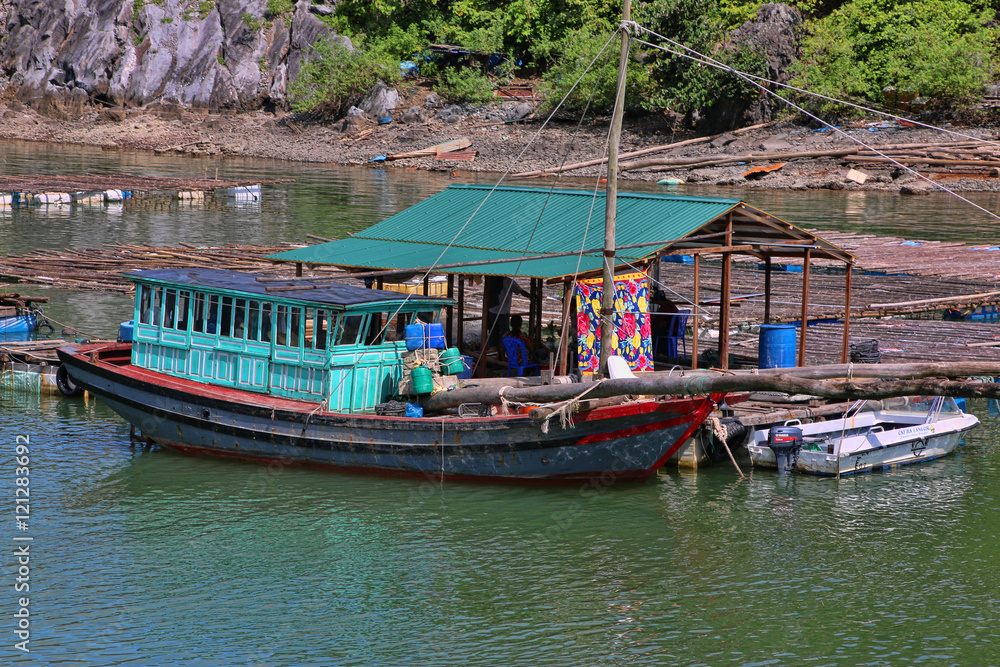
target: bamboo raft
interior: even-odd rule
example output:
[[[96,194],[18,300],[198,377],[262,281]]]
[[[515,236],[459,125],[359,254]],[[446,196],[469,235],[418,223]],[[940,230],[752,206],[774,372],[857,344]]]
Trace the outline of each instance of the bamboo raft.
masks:
[[[200,248],[184,243],[173,246],[150,246],[118,243],[112,246],[74,250],[57,250],[37,249],[23,255],[0,258],[0,278],[24,282],[69,288],[124,292],[132,291],[132,284],[122,278],[120,274],[138,270],[164,268],[206,268],[227,269],[279,275],[291,275],[295,269],[288,265],[280,265],[264,258],[268,255],[287,250],[294,245],[266,246],[234,244],[205,248]]]
[[[5,193],[17,192],[35,194],[49,192],[74,193],[83,192],[103,192],[109,190],[119,190],[132,192],[132,194],[170,191],[189,192],[206,192],[221,188],[234,188],[252,185],[291,182],[291,179],[250,180],[240,179],[200,178],[182,177],[160,177],[119,174],[100,175],[92,174],[72,176],[35,174],[37,175],[0,175],[0,192]]]

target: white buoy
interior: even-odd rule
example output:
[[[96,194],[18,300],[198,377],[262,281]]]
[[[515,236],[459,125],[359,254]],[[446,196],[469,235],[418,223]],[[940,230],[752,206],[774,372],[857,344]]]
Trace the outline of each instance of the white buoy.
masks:
[[[259,184],[240,186],[226,189],[228,194],[238,200],[245,201],[259,201],[261,197],[261,185]]]
[[[42,193],[34,195],[34,203],[41,205],[55,205],[68,204],[72,202],[72,196],[68,193]]]
[[[118,189],[113,189],[104,191],[104,197],[107,202],[120,202],[132,197],[132,192]]]

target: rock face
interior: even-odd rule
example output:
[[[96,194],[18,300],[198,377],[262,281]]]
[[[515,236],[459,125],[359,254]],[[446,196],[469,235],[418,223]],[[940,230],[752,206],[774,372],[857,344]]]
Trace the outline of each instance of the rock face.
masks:
[[[56,117],[73,114],[91,99],[117,106],[142,106],[156,102],[212,109],[246,109],[285,105],[287,84],[296,77],[303,58],[315,41],[322,38],[340,39],[310,9],[311,3],[303,0],[278,16],[269,15],[265,0],[0,0],[0,89],[13,86],[19,98]]]
[[[727,47],[731,49],[750,48],[767,56],[766,79],[786,83],[791,79],[789,69],[800,53],[799,33],[803,20],[799,10],[783,3],[769,3],[761,6],[755,19],[747,22],[730,33]],[[712,126],[704,129],[716,132],[771,120],[782,103],[769,96],[756,95],[749,99],[729,100],[714,106],[712,117],[705,120]]]

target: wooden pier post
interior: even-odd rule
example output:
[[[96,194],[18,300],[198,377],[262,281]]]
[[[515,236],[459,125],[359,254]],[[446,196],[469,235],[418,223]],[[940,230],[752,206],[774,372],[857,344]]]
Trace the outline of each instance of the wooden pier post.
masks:
[[[763,324],[770,324],[771,298],[772,263],[771,258],[769,255],[765,257],[765,296],[764,307]]]
[[[845,291],[845,305],[841,363],[847,363],[848,359],[850,328],[850,320],[852,289],[852,282],[853,264],[848,262],[846,266]]]
[[[729,362],[729,331],[731,299],[732,253],[724,250],[721,283],[720,318],[719,325],[719,342],[718,347],[720,368],[728,370]],[[727,225],[724,245],[727,247],[732,246],[733,222],[731,212],[727,216]]]
[[[454,321],[454,307],[450,305],[446,307],[446,323],[447,335],[455,347],[459,347],[460,340],[456,343],[456,339],[452,337],[454,333],[453,331]],[[447,296],[450,300],[454,298],[454,274],[448,274],[447,281]]]
[[[476,366],[474,376],[482,378],[486,376],[486,354],[488,342],[489,330],[489,321],[490,283],[489,276],[483,276],[483,300],[481,326],[481,342],[480,351],[476,362]]]
[[[811,249],[806,248],[804,254],[802,291],[801,310],[801,333],[800,337],[797,361],[797,366],[805,366],[805,353],[808,322],[807,324],[808,310],[809,284],[810,272]]]
[[[700,304],[700,253],[695,253],[693,259],[694,263],[692,320],[693,324],[692,349],[692,355],[691,368],[695,370],[698,366],[698,338],[699,326]]]
[[[461,274],[457,275],[458,285],[458,294],[457,333],[457,345],[461,348],[464,341],[465,301],[465,276]]]

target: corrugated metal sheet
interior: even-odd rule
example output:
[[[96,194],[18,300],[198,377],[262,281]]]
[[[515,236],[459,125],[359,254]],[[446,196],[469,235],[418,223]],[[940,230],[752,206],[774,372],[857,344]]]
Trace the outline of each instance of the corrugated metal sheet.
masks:
[[[585,235],[599,241],[589,246],[602,245],[605,199],[603,191],[595,197],[592,192],[557,190],[550,193],[546,189],[505,187],[496,189],[483,204],[490,186],[452,185],[446,190],[356,234],[354,238],[365,238],[441,244],[496,250],[544,252],[561,252],[580,248]],[[617,223],[619,246],[658,239],[669,240],[680,238],[738,204],[739,200],[676,197],[628,193],[619,195]],[[528,238],[532,238],[531,247],[527,247]]]
[[[452,263],[485,261],[534,254],[573,252],[603,246],[605,193],[520,187],[498,187],[462,184],[453,186],[345,240],[289,251],[271,257],[278,260],[379,269],[410,268]],[[619,251],[629,261],[650,255],[671,242],[697,233],[699,229],[742,204],[740,200],[630,193],[618,193],[616,239],[617,246],[663,242],[636,250]],[[524,262],[516,273],[551,279],[576,273],[576,256]],[[514,275],[510,264],[493,267],[481,266],[450,270],[455,273]],[[588,271],[600,268],[599,258],[584,258],[579,270]]]
[[[511,262],[489,265],[470,265],[450,272],[474,275],[518,275],[543,278],[571,275],[577,271],[577,256],[531,260],[516,260],[525,253],[451,247],[446,250],[444,246],[416,243],[362,239],[354,238],[294,250],[282,254],[281,259],[312,264],[325,264],[370,270],[402,269],[494,260],[510,257]],[[580,264],[580,272],[601,269],[600,255],[585,255]],[[626,261],[633,262],[638,259],[637,251],[624,251],[620,256]]]

